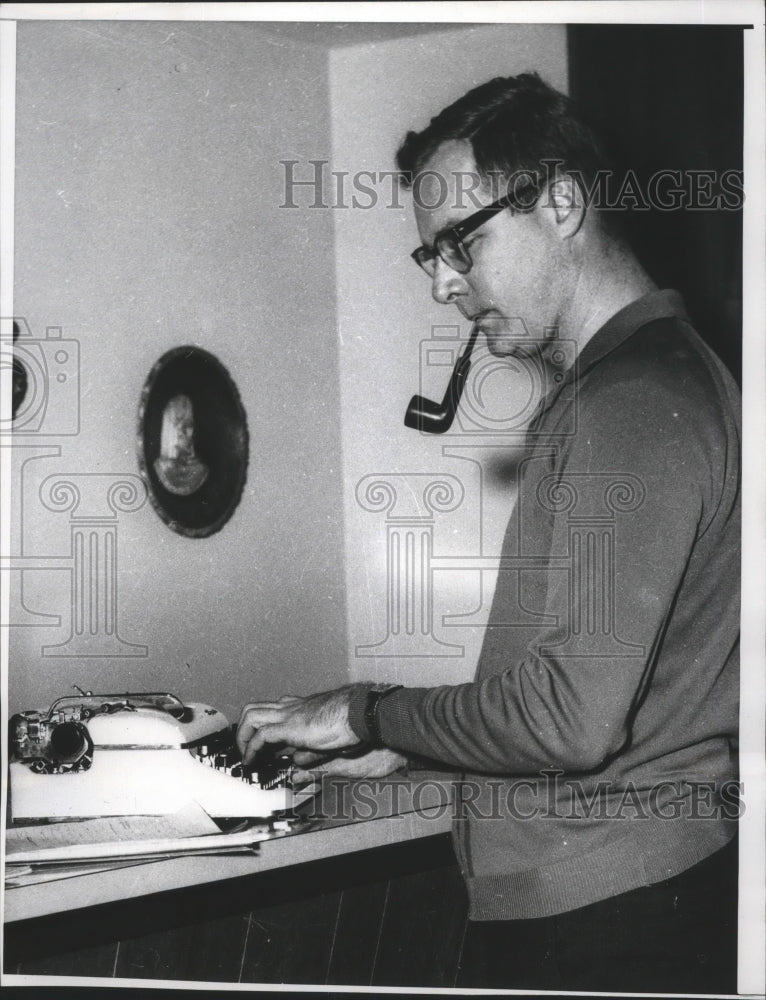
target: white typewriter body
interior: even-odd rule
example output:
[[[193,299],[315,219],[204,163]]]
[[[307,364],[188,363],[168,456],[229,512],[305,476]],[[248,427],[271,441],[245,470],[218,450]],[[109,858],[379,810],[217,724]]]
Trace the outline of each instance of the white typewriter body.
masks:
[[[172,694],[99,695],[83,692],[81,697],[61,698],[45,713],[25,711],[11,720],[10,796],[12,820],[93,818],[102,816],[165,815],[196,802],[212,817],[270,818],[292,808],[288,772],[278,772],[265,782],[243,769],[233,748],[229,723],[220,711],[201,703],[183,703]]]

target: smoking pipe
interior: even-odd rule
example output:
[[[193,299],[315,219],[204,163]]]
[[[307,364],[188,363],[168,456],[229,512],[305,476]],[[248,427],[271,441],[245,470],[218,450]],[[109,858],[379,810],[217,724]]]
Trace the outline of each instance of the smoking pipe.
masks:
[[[444,398],[440,403],[414,394],[408,405],[404,420],[405,426],[416,430],[439,434],[448,431],[452,424],[457,411],[471,363],[470,359],[479,331],[478,326],[474,324],[467,345],[456,361]]]

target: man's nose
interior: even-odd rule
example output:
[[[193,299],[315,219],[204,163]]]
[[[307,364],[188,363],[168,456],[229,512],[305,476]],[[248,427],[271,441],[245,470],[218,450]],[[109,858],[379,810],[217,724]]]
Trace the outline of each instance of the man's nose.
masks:
[[[432,296],[437,303],[444,304],[451,304],[464,292],[465,288],[464,276],[452,268],[437,256],[435,260],[435,268],[432,280]]]

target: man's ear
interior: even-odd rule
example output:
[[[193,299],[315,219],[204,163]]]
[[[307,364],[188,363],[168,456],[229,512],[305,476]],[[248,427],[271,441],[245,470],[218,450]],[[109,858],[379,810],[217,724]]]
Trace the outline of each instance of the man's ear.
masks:
[[[576,235],[581,227],[585,217],[585,202],[583,192],[573,177],[567,174],[560,174],[549,186],[547,194],[548,205],[552,212],[552,217],[555,222],[558,235],[563,238],[571,238]]]

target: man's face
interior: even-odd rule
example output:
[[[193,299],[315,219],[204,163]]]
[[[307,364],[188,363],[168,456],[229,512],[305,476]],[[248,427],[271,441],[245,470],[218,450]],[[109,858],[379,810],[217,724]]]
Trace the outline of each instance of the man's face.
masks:
[[[455,305],[463,316],[477,324],[486,337],[489,349],[495,356],[526,355],[533,349],[531,341],[551,340],[565,304],[567,265],[562,241],[557,237],[552,210],[545,210],[545,195],[532,212],[521,213],[503,210],[464,238],[473,263],[469,272],[461,275],[437,257],[431,292],[437,302]],[[431,248],[437,234],[471,215],[482,205],[487,205],[505,192],[479,186],[472,195],[468,194],[478,173],[470,144],[464,141],[449,141],[442,144],[424,166],[424,172],[433,172],[416,191],[415,216],[422,243]]]

